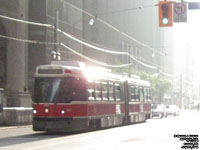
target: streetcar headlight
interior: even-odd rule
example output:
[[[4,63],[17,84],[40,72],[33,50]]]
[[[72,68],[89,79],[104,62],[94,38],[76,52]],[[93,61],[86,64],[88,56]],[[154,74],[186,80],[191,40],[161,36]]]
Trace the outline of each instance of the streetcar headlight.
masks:
[[[63,110],[61,110],[61,114],[65,114],[65,111]]]
[[[37,110],[34,109],[33,112],[33,114],[37,114]]]
[[[49,109],[47,108],[45,108],[45,113],[48,113],[49,111]]]

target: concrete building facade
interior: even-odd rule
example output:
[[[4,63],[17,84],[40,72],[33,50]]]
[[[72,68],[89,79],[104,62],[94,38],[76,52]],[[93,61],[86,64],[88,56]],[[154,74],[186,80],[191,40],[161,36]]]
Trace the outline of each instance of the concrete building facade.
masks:
[[[4,89],[7,101],[3,105],[10,106],[30,106],[30,96],[27,90],[28,84],[28,80],[27,76],[28,72],[28,44],[14,40],[10,40],[5,38],[1,38],[0,59],[1,57],[0,64],[1,68],[0,75],[1,80],[0,87]],[[28,20],[28,1],[24,0],[20,0],[12,1],[1,0],[0,3],[1,3],[0,10],[0,15],[15,18],[22,20]],[[6,38],[12,37],[20,39],[28,39],[28,25],[0,17],[0,21],[1,35],[8,37]]]
[[[138,59],[149,65],[155,65],[159,68],[170,73],[172,66],[172,49],[162,49],[166,44],[165,39],[169,39],[163,36],[165,30],[158,27],[158,14],[157,0],[145,1],[131,0],[95,0],[86,0],[82,1],[66,0],[19,0],[15,0],[8,1],[4,0],[0,0],[1,4],[0,9],[0,15],[7,16],[21,20],[25,20],[39,23],[55,25],[56,21],[56,11],[59,11],[59,29],[83,41],[97,46],[115,51],[124,51],[128,52]],[[22,106],[27,107],[31,107],[31,92],[33,88],[33,79],[36,66],[51,63],[51,52],[55,49],[55,45],[51,44],[55,39],[55,29],[48,27],[32,25],[7,19],[0,17],[0,34],[9,37],[14,37],[18,39],[25,39],[44,42],[44,44],[38,43],[34,44],[27,41],[19,41],[0,37],[0,88],[5,88],[6,102],[6,106],[11,107]],[[69,38],[60,33],[59,38],[61,42],[73,49],[82,55],[90,57],[96,60],[110,64],[125,64],[133,61],[132,70],[144,70],[153,73],[157,73],[157,70],[152,70],[124,56],[111,55],[106,53],[99,52],[94,49],[85,46]],[[71,52],[62,46],[60,48],[61,56],[63,61],[74,60],[78,60],[87,61]],[[94,24],[89,26],[89,22],[92,17]],[[160,55],[155,51],[167,53],[165,55]],[[170,32],[165,36],[172,36]],[[148,46],[156,50],[153,52]],[[155,53],[155,57],[151,58],[153,53]],[[170,40],[167,45],[170,45]]]

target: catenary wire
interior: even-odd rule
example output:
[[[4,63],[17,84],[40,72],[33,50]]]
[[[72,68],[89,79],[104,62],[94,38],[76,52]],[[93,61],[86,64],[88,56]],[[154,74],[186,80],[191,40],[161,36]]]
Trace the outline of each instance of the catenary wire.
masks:
[[[54,26],[50,24],[45,24],[28,21],[26,21],[19,19],[17,19],[10,17],[2,15],[0,15],[0,18],[3,18],[9,20],[18,22],[28,24],[40,26],[49,27],[54,28]]]
[[[50,27],[55,28],[54,26],[49,24],[45,24],[34,22],[26,21],[22,20],[9,17],[1,15],[0,16],[1,17],[5,19],[8,19],[13,21],[17,21],[17,22],[29,24],[41,26]],[[7,38],[7,39],[19,41],[24,42],[39,44],[57,44],[55,43],[42,42],[38,41],[27,40],[15,38],[1,35],[1,38]],[[139,61],[128,53],[126,52],[118,52],[120,53],[116,52],[119,54],[121,53],[122,55],[122,53],[128,56],[129,56],[136,61],[141,64],[147,67],[149,67],[155,69],[157,68],[155,66],[151,66],[141,62],[142,61]],[[109,50],[107,50],[103,49],[108,52]],[[109,52],[113,53],[113,51],[111,51]],[[61,31],[60,29],[59,31]]]
[[[66,45],[62,43],[61,42],[61,46],[62,46],[70,51],[75,54],[87,60],[89,60],[89,61],[94,63],[105,67],[118,68],[127,67],[132,65],[132,63],[128,64],[118,65],[111,65],[104,63],[101,62],[88,57],[81,54],[71,48]]]
[[[42,42],[38,41],[30,40],[21,39],[12,37],[1,35],[0,34],[0,38],[2,38],[16,41],[28,43],[36,44],[40,44],[53,45],[57,44],[59,43],[47,42]]]
[[[96,46],[89,44],[74,37],[65,32],[64,32],[59,29],[57,30],[66,36],[84,45],[97,50],[100,51],[108,53],[117,54],[126,55],[128,56],[135,61],[140,64],[144,66],[152,69],[156,69],[156,67],[154,66],[149,65],[142,62],[131,55],[129,53],[125,52],[121,52],[111,51],[106,49],[100,48]]]
[[[129,54],[130,53],[124,52],[120,52],[112,51],[100,48],[87,43],[77,39],[70,35],[64,32],[59,29],[57,30],[62,33],[66,36],[74,40],[75,40],[80,43],[93,48],[99,50],[103,51],[104,52],[115,54],[121,54],[126,55],[130,57],[137,62],[144,66],[154,69],[156,69],[156,67],[155,66],[151,66],[144,63],[138,60]],[[53,27],[53,28],[55,27],[49,24],[45,24],[33,22],[27,21],[22,20],[9,17],[1,15],[0,16],[0,17],[14,21],[20,22],[23,23],[35,25],[49,27]],[[31,43],[46,44],[56,44],[54,43],[50,43],[35,41],[26,40],[26,41],[22,39],[19,39],[11,37],[7,37],[2,35],[1,37],[7,38],[8,40],[8,38],[13,40],[27,42]]]
[[[154,49],[146,44],[145,44],[131,36],[121,31],[115,27],[108,23],[102,19],[82,9],[68,2],[64,1],[63,2],[72,7],[75,9],[76,9],[86,14],[91,17],[96,19],[102,23],[109,27],[115,31],[119,32],[120,33],[126,37],[130,39],[143,46],[144,47],[145,47],[155,52],[156,53],[160,54],[161,55],[165,56],[165,54],[158,51]]]

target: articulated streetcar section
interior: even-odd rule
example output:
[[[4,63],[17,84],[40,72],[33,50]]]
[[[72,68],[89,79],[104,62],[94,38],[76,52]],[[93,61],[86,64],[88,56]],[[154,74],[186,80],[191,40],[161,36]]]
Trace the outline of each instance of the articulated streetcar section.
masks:
[[[113,74],[110,70],[97,67],[85,67],[82,65],[78,66],[55,64],[49,65],[41,65],[36,68],[33,99],[33,131],[63,131],[68,132],[72,131],[89,130],[125,125],[134,123],[143,122],[151,117],[151,95],[150,82],[142,80],[138,78]]]

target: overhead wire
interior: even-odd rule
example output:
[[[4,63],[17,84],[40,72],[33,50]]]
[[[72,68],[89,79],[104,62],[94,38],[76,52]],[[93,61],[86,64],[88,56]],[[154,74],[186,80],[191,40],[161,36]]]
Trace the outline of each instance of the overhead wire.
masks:
[[[12,16],[15,16],[21,18],[25,17],[25,15],[16,13],[16,12],[9,11],[2,8],[0,8],[0,11],[4,13],[9,14]],[[29,18],[27,18],[29,22],[30,21],[35,22],[36,24],[37,21],[33,19]],[[6,17],[8,17],[7,15]],[[41,22],[41,24],[42,24],[42,23]]]
[[[137,7],[124,9],[119,10],[111,11],[103,13],[96,13],[96,15],[104,15],[111,14],[124,12],[136,10],[150,7],[155,6],[157,5],[148,5],[142,6],[142,5]]]
[[[0,18],[3,18],[9,20],[18,22],[28,24],[34,25],[47,27],[54,28],[54,26],[50,24],[36,23],[37,22],[26,21],[19,19],[17,19],[10,17],[2,15],[0,15]]]
[[[115,54],[119,54],[126,55],[130,57],[139,63],[147,67],[152,68],[156,68],[153,66],[151,66],[144,63],[138,60],[129,54],[130,53],[124,52],[120,52],[107,50],[99,47],[95,46],[92,45],[82,41],[70,35],[65,32],[64,32],[59,29],[57,30],[62,33],[66,36],[80,43],[92,48],[105,52]],[[41,26],[49,27],[54,28],[54,26],[50,24],[44,24],[35,22],[27,21],[22,20],[9,17],[1,15],[0,16],[0,17],[6,19],[19,22],[22,23],[34,25]],[[6,38],[12,40],[27,42],[31,43],[46,44],[56,44],[54,43],[50,43],[35,41],[20,39],[15,38],[11,37],[8,37],[1,35],[2,38]]]
[[[115,54],[121,54],[129,56],[131,58],[137,62],[143,65],[144,66],[154,69],[156,69],[156,67],[154,66],[148,65],[138,60],[128,53],[126,52],[121,52],[111,51],[106,49],[100,48],[96,46],[92,45],[77,39],[70,35],[65,32],[64,32],[59,29],[58,30],[58,31],[63,33],[65,35],[71,38],[72,39],[77,41],[81,43],[94,48],[100,50],[104,52]],[[55,28],[54,26],[50,24],[46,24],[34,22],[26,21],[22,20],[9,17],[1,15],[0,16],[0,17],[6,19],[19,22],[22,23],[24,23],[34,25],[48,27]],[[26,40],[12,37],[8,37],[8,36],[1,35],[0,37],[3,38],[4,38],[17,41],[25,42],[29,43],[42,44],[57,44],[59,43],[43,42],[30,40]],[[106,65],[109,67],[113,66],[114,67],[118,66],[116,65]],[[128,66],[126,63],[125,65],[121,65],[120,67],[124,67]],[[99,64],[107,66],[103,63],[102,64],[97,61],[98,63]],[[94,63],[95,61],[91,59]],[[90,59],[89,57],[88,61]]]
[[[113,51],[106,49],[101,48],[90,44],[80,40],[72,36],[65,32],[60,30],[60,29],[57,30],[66,36],[84,45],[97,50],[100,51],[108,53],[115,54],[125,55],[129,57],[138,63],[144,66],[152,69],[157,69],[155,68],[157,67],[153,66],[146,64],[139,60],[134,57],[127,52],[121,52]]]
[[[71,39],[77,42],[89,47],[97,50],[100,51],[113,54],[124,55],[128,55],[128,53],[126,52],[113,51],[106,49],[95,46],[90,44],[78,39],[63,31],[59,29],[58,30],[59,32]]]
[[[121,31],[115,27],[108,23],[102,19],[82,9],[68,2],[64,1],[63,2],[72,7],[84,13],[93,18],[95,18],[95,19],[109,27],[115,31],[119,32],[120,33],[126,37],[130,39],[143,46],[144,47],[148,48],[149,49],[158,54],[165,56],[165,54],[160,52],[156,50],[144,43],[140,41],[129,35],[128,34]]]
[[[40,44],[53,45],[57,44],[59,43],[49,42],[44,42],[32,40],[28,40],[17,38],[7,36],[1,35],[0,34],[0,38],[2,38],[16,41],[29,43],[36,44]]]
[[[126,67],[132,65],[132,64],[115,65],[111,65],[97,61],[93,59],[83,55],[79,53],[62,43],[61,42],[61,46],[63,46],[69,50],[77,55],[94,63],[101,65],[101,66],[112,67],[116,68],[117,67]],[[2,38],[16,41],[29,43],[38,44],[52,44],[54,45],[59,43],[47,42],[43,42],[31,40],[28,40],[17,38],[1,35],[0,34],[0,38]],[[16,19],[14,18],[1,15],[0,14],[0,18],[8,19],[9,20],[18,22],[28,24],[40,26],[49,27],[53,28],[55,27],[50,24],[45,24],[33,22],[21,20],[20,19]],[[65,35],[67,35],[73,39],[73,40],[77,40],[78,42],[82,42],[81,41],[75,38],[74,38],[68,34],[61,31],[62,30],[57,30],[60,32],[64,34]],[[108,52],[108,50],[102,49],[95,46],[93,47],[97,49],[104,51],[103,50]],[[85,45],[89,46],[88,44],[84,42]],[[119,53],[116,52],[112,52],[117,54]],[[113,53],[110,51],[109,51],[109,52]],[[91,44],[90,46],[92,46]]]
[[[166,73],[160,70],[159,69],[159,73],[160,73],[168,77],[176,78],[180,76],[181,75],[175,75]]]
[[[104,63],[101,62],[88,57],[80,53],[79,53],[66,45],[62,43],[61,42],[61,46],[65,47],[67,49],[73,53],[87,60],[89,60],[89,61],[102,66],[107,67],[118,68],[127,67],[131,65],[132,65],[132,63],[128,64],[116,65],[111,65]]]

